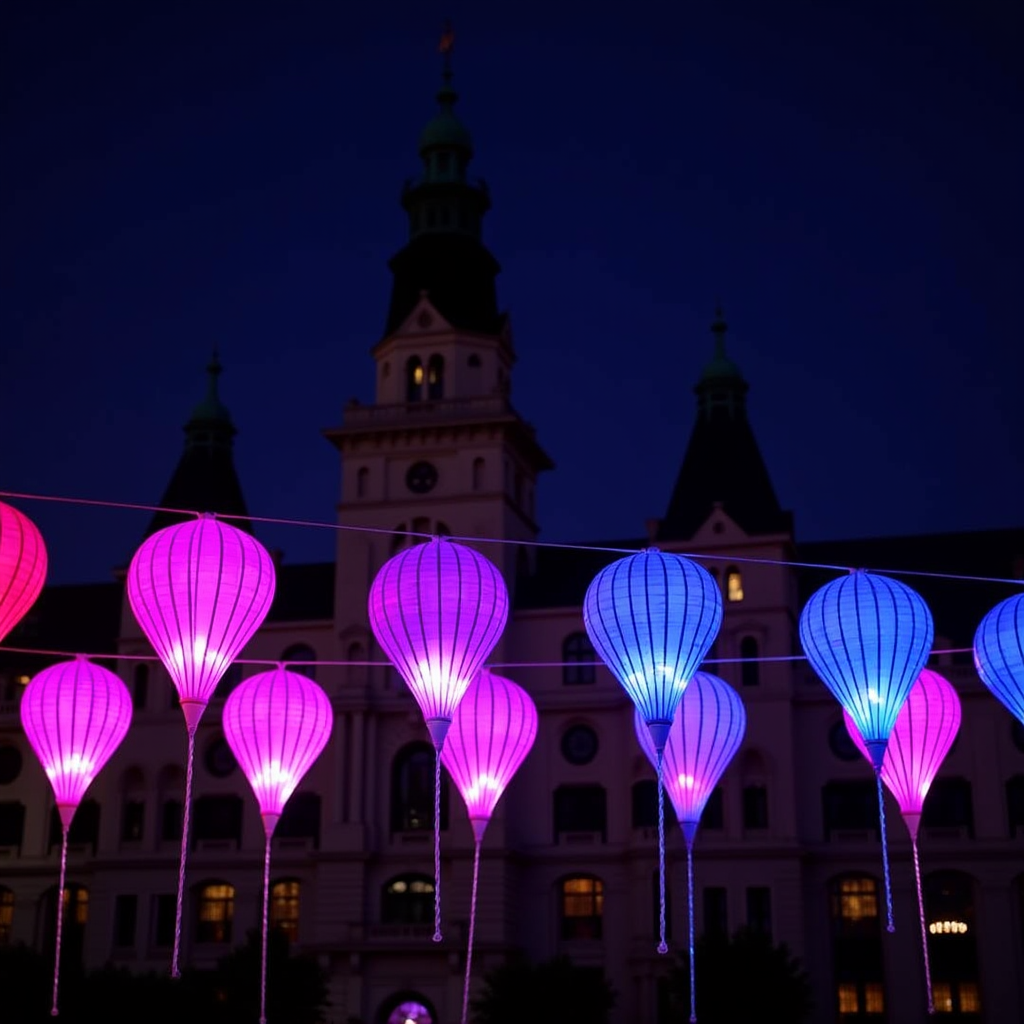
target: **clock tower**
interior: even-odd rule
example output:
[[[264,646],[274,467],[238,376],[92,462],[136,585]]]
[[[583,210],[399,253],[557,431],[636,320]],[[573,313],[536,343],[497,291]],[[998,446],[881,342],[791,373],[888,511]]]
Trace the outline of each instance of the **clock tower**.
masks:
[[[401,203],[408,216],[408,242],[389,262],[393,284],[382,338],[371,349],[377,367],[374,404],[349,403],[340,426],[325,433],[341,454],[342,479],[339,521],[335,617],[340,631],[341,655],[355,660],[360,647],[371,650],[366,622],[366,591],[385,560],[423,535],[444,534],[466,539],[500,567],[511,591],[533,554],[527,545],[489,543],[490,538],[527,542],[536,539],[535,492],[538,474],[554,465],[536,440],[534,430],[511,405],[511,385],[515,353],[509,316],[498,308],[495,281],[500,266],[482,242],[482,222],[491,202],[486,184],[469,179],[467,169],[473,154],[471,136],[455,113],[456,96],[447,52],[436,113],[419,136],[420,175],[405,184]]]

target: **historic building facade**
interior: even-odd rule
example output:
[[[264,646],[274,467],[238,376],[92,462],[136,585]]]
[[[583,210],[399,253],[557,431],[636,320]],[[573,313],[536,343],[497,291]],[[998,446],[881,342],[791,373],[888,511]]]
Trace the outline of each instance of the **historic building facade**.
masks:
[[[335,564],[279,565],[275,605],[244,658],[287,661],[322,684],[335,706],[332,740],[289,804],[273,842],[271,922],[329,968],[333,1022],[449,1024],[459,1016],[474,842],[458,793],[446,784],[441,807],[444,939],[433,943],[433,755],[418,707],[373,640],[365,613],[368,585],[389,555],[429,533],[482,538],[479,549],[501,567],[513,598],[513,615],[492,661],[529,691],[541,714],[537,742],[496,812],[483,842],[474,977],[478,979],[516,949],[539,961],[560,954],[605,970],[617,992],[617,1024],[659,1021],[668,959],[656,953],[657,845],[654,775],[634,736],[632,704],[595,656],[581,624],[582,593],[609,553],[538,547],[538,477],[553,466],[532,428],[509,401],[515,354],[510,321],[497,305],[497,263],[481,240],[489,192],[468,178],[472,140],[454,112],[455,94],[446,73],[437,114],[420,135],[421,176],[403,192],[410,238],[390,263],[393,287],[383,335],[373,349],[377,390],[372,404],[351,403],[327,438],[341,456],[342,497]],[[776,497],[745,410],[747,383],[726,352],[726,325],[718,314],[697,386],[695,425],[664,517],[616,546],[700,553],[721,584],[726,616],[707,666],[738,689],[748,712],[746,739],[706,811],[695,849],[697,932],[761,928],[800,957],[813,980],[816,1022],[924,1021],[924,983],[910,845],[894,804],[888,814],[896,932],[887,935],[873,775],[846,737],[838,706],[801,658],[795,629],[802,601],[834,572],[796,569],[794,563],[904,568],[1019,579],[1024,575],[1024,530],[800,545]],[[979,682],[966,649],[981,616],[1011,588],[923,579],[913,582],[934,610],[937,633],[935,667],[956,686],[964,706],[961,731],[929,798],[920,843],[936,1005],[945,1016],[1004,1024],[1024,1017],[1024,730]],[[152,662],[130,659],[150,652],[124,599],[123,572],[111,583],[49,588],[7,642],[11,647],[120,653],[117,669],[133,692],[132,730],[77,812],[70,838],[65,945],[87,964],[166,970],[171,953],[184,786],[185,730],[167,675]],[[223,697],[254,666],[234,666],[198,729],[183,962],[210,965],[259,923],[264,839],[257,807],[219,729]],[[0,940],[51,948],[60,835],[48,786],[19,728],[20,687],[50,658],[0,653]],[[185,448],[161,505],[245,515],[243,492],[232,463],[233,424],[218,394],[219,363],[212,362],[208,393],[187,423]],[[685,948],[686,907],[684,842],[673,826],[667,843],[671,948]],[[161,512],[149,532],[174,521]]]

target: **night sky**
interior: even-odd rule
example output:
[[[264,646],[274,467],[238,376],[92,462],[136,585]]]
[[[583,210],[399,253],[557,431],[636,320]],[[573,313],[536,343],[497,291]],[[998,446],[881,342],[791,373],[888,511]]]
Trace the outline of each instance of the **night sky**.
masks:
[[[1024,525],[1024,30],[1016,1],[723,0],[712,4],[352,3],[327,2],[133,4],[7,0],[2,15],[0,146],[0,490],[156,504],[183,448],[182,425],[206,389],[204,368],[215,345],[224,361],[221,394],[237,425],[236,462],[252,514],[332,522],[339,493],[338,454],[322,436],[350,397],[373,400],[371,346],[381,337],[390,285],[386,262],[407,237],[399,189],[418,169],[416,138],[433,111],[441,67],[436,45],[445,16],[454,21],[457,109],[476,140],[472,171],[488,180],[494,202],[484,237],[501,264],[500,303],[511,312],[518,357],[512,397],[557,464],[537,492],[544,541],[596,541],[643,535],[645,520],[664,513],[696,412],[692,387],[712,350],[708,326],[720,299],[730,326],[729,351],[750,382],[749,412],[782,505],[795,511],[798,539],[811,540]],[[132,556],[147,514],[15,501],[45,532],[53,582],[102,580]],[[333,557],[333,531],[261,526],[258,535],[292,562]]]

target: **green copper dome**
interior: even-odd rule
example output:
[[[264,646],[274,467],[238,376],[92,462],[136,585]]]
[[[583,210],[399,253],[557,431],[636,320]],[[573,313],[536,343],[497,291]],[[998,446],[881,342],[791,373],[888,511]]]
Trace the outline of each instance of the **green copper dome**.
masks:
[[[429,149],[442,148],[459,149],[472,151],[472,141],[470,133],[455,114],[453,108],[458,96],[447,80],[437,94],[437,99],[440,109],[433,119],[424,127],[419,139],[419,151],[421,155]]]
[[[207,393],[203,400],[194,407],[189,422],[206,421],[221,421],[227,424],[231,424],[231,417],[229,411],[219,398],[218,389],[218,378],[223,369],[215,351],[207,368],[208,378],[208,384]]]
[[[705,364],[700,377],[701,381],[724,378],[736,378],[742,380],[742,374],[738,366],[727,356],[725,348],[725,336],[727,329],[727,325],[724,321],[720,307],[716,312],[716,317],[711,329],[715,339],[714,352],[711,359]]]

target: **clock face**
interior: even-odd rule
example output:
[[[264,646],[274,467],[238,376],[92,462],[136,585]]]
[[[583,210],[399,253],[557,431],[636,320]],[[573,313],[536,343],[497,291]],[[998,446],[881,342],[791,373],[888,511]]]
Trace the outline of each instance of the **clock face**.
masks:
[[[415,493],[426,493],[434,487],[438,478],[438,473],[435,467],[429,462],[422,461],[413,464],[406,473],[406,483],[409,490]]]

